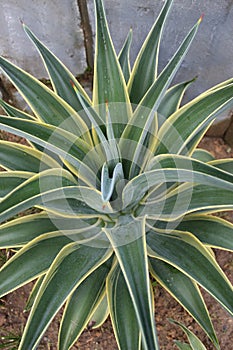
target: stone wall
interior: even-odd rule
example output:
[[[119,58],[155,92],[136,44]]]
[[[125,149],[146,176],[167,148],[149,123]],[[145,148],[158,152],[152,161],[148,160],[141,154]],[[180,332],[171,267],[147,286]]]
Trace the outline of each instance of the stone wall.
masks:
[[[83,73],[88,65],[92,64],[91,59],[93,47],[93,41],[88,37],[90,30],[95,33],[93,0],[1,0],[0,21],[1,25],[0,36],[0,53],[39,78],[47,77],[37,53],[23,31],[20,20],[24,21],[34,32],[68,67],[76,75]],[[204,14],[204,20],[189,53],[174,81],[186,80],[198,76],[197,80],[187,92],[185,97],[186,101],[194,97],[209,87],[233,76],[233,66],[232,62],[233,52],[233,0],[174,0],[174,4],[167,22],[161,47],[160,62],[160,71],[175,52],[187,32],[202,14]],[[111,31],[116,48],[118,52],[131,26],[134,32],[131,58],[133,62],[140,46],[164,3],[164,0],[104,0]],[[225,114],[219,118],[219,122],[225,121],[220,134],[225,132],[231,121],[230,117]],[[84,12],[87,3],[89,22]],[[219,132],[220,128],[214,128]]]

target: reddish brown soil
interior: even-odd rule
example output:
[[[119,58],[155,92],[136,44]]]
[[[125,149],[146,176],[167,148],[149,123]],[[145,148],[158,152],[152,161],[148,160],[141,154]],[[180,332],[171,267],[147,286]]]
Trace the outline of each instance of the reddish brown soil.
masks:
[[[155,315],[160,342],[161,346],[161,350],[169,350],[176,349],[174,343],[174,339],[185,340],[184,334],[180,330],[169,323],[168,318],[172,318],[182,322],[199,337],[205,344],[208,350],[215,349],[201,329],[173,298],[158,285],[155,290]],[[10,331],[16,335],[20,335],[27,318],[28,314],[23,311],[32,283],[1,299],[0,302],[0,348],[11,349],[17,349],[17,345],[10,347],[1,347],[6,340],[2,338]],[[117,350],[117,346],[113,334],[109,318],[100,329],[94,330],[86,330],[72,349],[73,350]],[[233,320],[207,293],[203,293],[205,299],[207,303],[220,343],[222,350],[229,350],[233,349]],[[206,138],[201,143],[201,147],[208,149],[211,153],[218,158],[224,158],[233,157],[233,150],[220,139]],[[56,350],[57,333],[59,325],[60,314],[57,316],[44,337],[38,350]],[[232,253],[225,251],[216,251],[216,258],[220,265],[227,275],[229,279],[233,282],[233,264]],[[227,219],[233,222],[233,212],[221,214]]]

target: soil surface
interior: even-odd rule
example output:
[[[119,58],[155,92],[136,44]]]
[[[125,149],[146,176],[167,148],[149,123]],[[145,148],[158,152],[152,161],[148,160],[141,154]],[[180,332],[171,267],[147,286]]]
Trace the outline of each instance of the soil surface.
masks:
[[[204,343],[208,350],[214,349],[214,347],[200,328],[175,300],[163,289],[158,284],[155,288],[155,316],[160,343],[161,350],[168,350],[177,349],[173,341],[177,339],[186,341],[184,334],[180,329],[169,323],[168,318],[174,319],[183,323],[199,337]],[[23,312],[28,295],[33,284],[30,283],[0,300],[0,349],[9,349],[13,350],[18,348],[18,341],[27,318],[29,314]],[[113,334],[110,320],[108,319],[100,329],[86,329],[78,341],[72,348],[72,350],[117,350],[117,346]],[[203,292],[204,299],[206,300],[208,307],[222,350],[229,350],[233,349],[233,320],[210,295]],[[208,150],[217,158],[226,158],[233,157],[233,150],[219,138],[209,138],[205,137],[199,146]],[[40,343],[38,350],[56,350],[57,336],[61,313],[59,312]],[[233,282],[233,256],[231,252],[215,250],[217,261],[225,272],[229,279]],[[233,222],[233,212],[220,214],[226,219]],[[13,253],[3,251],[0,257],[0,262],[9,257]],[[3,133],[0,138],[10,137]],[[18,138],[17,142],[24,142]]]

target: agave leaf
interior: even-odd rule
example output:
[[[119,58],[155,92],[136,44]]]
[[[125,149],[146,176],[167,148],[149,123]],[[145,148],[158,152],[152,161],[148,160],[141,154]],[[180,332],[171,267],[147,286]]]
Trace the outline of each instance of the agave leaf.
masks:
[[[82,136],[91,146],[92,140],[88,128],[84,121],[80,118],[76,111],[51,90],[38,80],[2,57],[0,57],[0,66],[24,98],[38,119],[42,120],[46,123],[60,127],[71,132],[75,132],[76,136]]]
[[[144,216],[145,214],[154,219],[170,221],[176,220],[189,213],[204,211],[208,213],[212,213],[218,211],[229,210],[233,209],[232,196],[232,191],[226,190],[211,186],[203,185],[193,185],[186,184],[178,186],[178,188],[172,191],[164,198],[143,204],[136,209],[135,214],[137,217]]]
[[[119,159],[119,153],[118,148],[116,142],[114,138],[114,133],[110,115],[108,108],[108,104],[106,104],[106,128],[103,121],[97,113],[92,106],[87,103],[79,93],[78,97],[83,107],[85,113],[89,119],[93,126],[92,133],[95,135],[94,142],[97,145],[101,144],[102,149],[103,148],[107,161],[111,162],[115,161]],[[107,139],[105,136],[104,131],[107,135]]]
[[[151,87],[144,96],[138,105],[136,110],[134,113],[133,119],[136,121],[139,116],[141,107],[145,106],[146,107],[154,112],[157,110],[164,96],[167,89],[175,75],[189,49],[191,44],[194,39],[201,21],[201,17],[198,21],[191,29],[172,58],[164,69],[160,74]],[[137,122],[135,125],[140,126]]]
[[[128,82],[131,72],[130,60],[129,58],[130,54],[130,50],[132,39],[132,29],[130,29],[130,30],[125,41],[121,50],[118,56],[119,64],[120,62],[121,67],[125,80],[126,84]]]
[[[109,148],[111,149],[112,155],[111,164],[112,162],[113,166],[117,164],[115,163],[118,162],[120,158],[120,154],[118,146],[117,141],[115,138],[114,127],[114,125],[111,118],[110,111],[108,103],[106,103],[106,130],[107,138],[109,142]]]
[[[219,159],[217,160],[212,160],[208,163],[211,165],[216,167],[217,168],[222,169],[222,170],[227,172],[233,174],[233,159]]]
[[[106,278],[111,266],[111,262],[107,261],[90,274],[78,287],[72,294],[67,301],[60,327],[59,336],[59,341],[58,346],[59,350],[65,350],[70,349],[79,336],[86,326],[91,314],[92,314],[96,307],[100,296],[102,295],[105,288],[105,282]]]
[[[197,337],[197,336],[181,323],[170,319],[170,322],[174,324],[179,326],[185,333],[187,336],[191,346],[191,349],[196,350],[207,350],[206,348],[203,344]]]
[[[155,114],[167,89],[181,64],[197,32],[200,23],[200,19],[190,31],[177,51],[166,67],[152,85],[140,102],[124,131],[119,144],[122,154],[122,158],[129,159],[131,160],[131,165],[129,171],[129,179],[137,175],[136,171],[138,164],[141,168],[141,163],[139,160],[146,157],[147,147],[149,150],[149,156],[154,152],[155,142],[157,142],[157,122],[156,120],[154,129],[151,129],[153,122],[158,118],[155,118]],[[145,141],[149,142],[149,147],[145,142]],[[151,140],[147,141],[148,135]],[[133,140],[130,143],[129,140]]]
[[[191,146],[187,147],[188,143],[199,133],[204,129],[215,119],[217,115],[231,106],[233,102],[233,84],[231,84],[210,92],[201,95],[181,108],[176,112],[166,121],[164,123],[158,133],[158,139],[163,141],[157,144],[156,154],[169,153],[179,153],[186,152]]]
[[[100,223],[98,219],[81,220],[76,218],[72,218],[67,219],[63,217],[56,217],[53,215],[49,215],[44,212],[37,214],[32,214],[12,220],[0,226],[0,248],[8,248],[19,247],[31,241],[39,236],[43,234],[60,230],[64,232],[68,230],[74,230],[77,234],[79,229],[82,232],[89,228],[93,225],[99,225]]]
[[[202,162],[211,164],[212,166],[212,163],[209,163],[211,161],[215,159],[213,155],[209,152],[203,149],[197,149],[193,152],[192,157],[193,158],[197,160],[202,161]]]
[[[138,203],[150,188],[158,184],[172,181],[197,183],[215,186],[223,189],[233,190],[233,177],[232,175],[221,170],[201,162],[186,157],[173,155],[162,155],[152,158],[152,159],[148,166],[149,170],[136,177],[126,185],[123,191],[123,199],[124,207]]]
[[[3,198],[1,202],[0,217],[1,222],[22,211],[29,208],[34,205],[38,204],[36,200],[43,203],[43,200],[41,196],[43,192],[51,191],[52,189],[56,189],[65,186],[70,186],[76,184],[76,180],[72,176],[70,173],[65,170],[59,169],[52,169],[50,170],[46,170],[29,178]]]
[[[14,190],[14,188],[18,186],[28,179],[34,175],[34,173],[18,171],[10,171],[6,172],[0,172],[0,199],[5,196],[13,190]]]
[[[88,119],[95,128],[99,128],[103,127],[104,123],[103,119],[101,119],[100,115],[96,112],[92,106],[91,102],[88,101],[79,91],[76,86],[72,84],[74,90],[79,101],[81,106],[82,106],[83,110],[81,114],[82,115],[83,115],[83,111],[85,112]]]
[[[181,102],[184,94],[186,90],[191,83],[195,81],[196,77],[195,79],[177,84],[169,89],[168,89],[166,93],[162,99],[160,104],[158,108],[158,127],[160,128],[164,121],[179,108]]]
[[[28,319],[27,325],[23,334],[21,342],[19,346],[19,350],[23,350],[34,349],[56,313],[66,300],[71,296],[74,291],[90,274],[107,260],[108,260],[112,252],[110,250],[93,248],[85,246],[81,246],[76,243],[71,243],[62,249],[54,261],[46,275],[34,303]],[[61,286],[61,280],[62,282],[62,289]]]
[[[47,151],[51,151],[64,158],[74,166],[78,172],[81,179],[86,183],[94,185],[98,184],[98,178],[96,178],[95,173],[85,164],[81,161],[85,158],[85,162],[87,162],[98,169],[101,165],[97,165],[99,160],[98,157],[87,143],[74,135],[60,128],[45,124],[32,121],[28,121],[4,116],[0,116],[0,126],[2,130],[5,130],[26,138],[31,141],[43,146]]]
[[[33,214],[20,218],[15,219],[0,226],[0,247],[3,248],[22,246],[26,243],[30,241],[35,238],[41,234],[52,231],[56,230],[56,226],[53,223],[49,218],[47,214],[43,213]]]
[[[52,234],[52,233],[45,234],[33,240],[25,246],[18,252],[1,268],[0,273],[1,284],[0,287],[0,295],[3,296],[27,283],[43,274],[48,269],[58,253],[64,246],[72,242],[71,238],[57,233]]]
[[[128,85],[128,89],[130,93],[130,98],[133,104],[138,104],[139,102],[154,82],[157,75],[159,49],[161,36],[165,22],[172,4],[173,0],[167,0],[150,32],[149,33],[143,44],[135,62],[132,71]]]
[[[33,116],[18,109],[12,106],[3,100],[0,99],[0,105],[9,116],[24,119],[30,120],[34,120],[37,119]]]
[[[110,199],[112,195],[116,185],[117,185],[118,181],[122,180],[124,177],[122,165],[121,163],[117,163],[113,171],[112,178],[109,177],[109,169],[106,163],[103,166],[102,170],[101,181],[101,187],[102,199],[104,203],[108,202]]]
[[[162,168],[166,167],[186,169],[193,169],[193,171],[197,171],[202,172],[207,174],[218,177],[222,179],[226,180],[232,183],[233,177],[230,172],[228,173],[224,171],[219,170],[216,166],[211,166],[212,162],[208,162],[208,164],[205,164],[204,162],[187,157],[178,155],[168,155],[164,154],[166,155],[161,155],[153,157],[149,163],[148,165],[148,169],[150,170],[155,169],[159,167],[163,167]]]
[[[214,122],[216,118],[213,118],[210,122],[208,121],[205,123],[204,123],[202,128],[194,135],[193,134],[191,139],[183,149],[180,153],[182,155],[187,155],[191,157],[194,152],[203,138]],[[178,137],[179,139],[179,136]]]
[[[91,102],[86,92],[73,75],[57,57],[39,40],[25,24],[23,24],[23,27],[28,36],[32,41],[39,52],[42,58],[49,75],[54,91],[64,100],[76,111],[82,110],[82,106],[77,98],[75,91],[73,90],[71,82],[75,85],[79,92],[87,100],[91,103]],[[87,120],[85,120],[85,121],[88,126]]]
[[[43,281],[44,277],[44,275],[40,275],[36,281],[33,287],[27,300],[26,307],[25,305],[24,312],[29,312],[35,300],[37,294]]]
[[[96,109],[99,113],[101,118],[105,121],[106,113],[106,102],[109,103],[109,107],[111,111],[111,115],[114,131],[115,138],[119,138],[131,114],[131,107],[129,98],[124,77],[112,43],[107,23],[102,0],[95,0],[96,14],[96,45],[95,58],[94,75],[93,98],[93,102]],[[120,107],[121,112],[118,111]]]
[[[93,329],[98,328],[105,322],[109,314],[109,310],[107,296],[105,292],[104,294],[97,303],[97,306],[89,321],[90,324]]]
[[[172,266],[161,260],[151,258],[150,261],[151,268],[150,270],[152,275],[191,315],[200,325],[207,334],[216,347],[219,349],[219,344],[209,315],[204,301],[202,296],[195,282],[194,282],[187,276]]]
[[[144,220],[135,220],[130,217],[125,216],[124,218],[120,217],[117,225],[112,229],[105,228],[104,231],[109,239],[114,250],[127,285],[134,308],[142,337],[142,340],[145,350],[155,350],[159,349],[155,328],[149,280],[147,255],[146,248]]]
[[[114,331],[115,337],[116,337],[119,349],[131,349],[140,350],[141,346],[141,340],[137,318],[135,312],[134,306],[130,295],[124,278],[120,268],[118,264],[112,269],[108,277],[107,284],[107,290],[109,303],[110,313]]]
[[[45,191],[42,195],[42,199],[38,198],[39,203],[38,201],[37,205],[42,208],[60,215],[64,214],[72,217],[91,218],[102,217],[106,218],[104,214],[109,214],[113,212],[111,205],[109,203],[103,202],[101,194],[99,191],[88,187],[80,186],[69,186],[67,187],[63,187],[50,191]]]
[[[160,259],[164,261],[178,269],[189,277],[194,280],[211,294],[215,299],[219,301],[226,310],[232,314],[233,310],[232,300],[233,294],[233,289],[229,281],[210,252],[205,247],[195,236],[188,232],[176,231],[168,234],[160,233],[154,229],[153,232],[147,233],[147,241],[149,246],[148,251],[149,256]]]
[[[207,93],[207,94],[211,91],[217,90],[218,89],[222,87],[224,87],[228,85],[231,85],[233,82],[233,78],[231,78],[218,84],[212,87],[203,93]]]
[[[0,163],[3,168],[8,169],[19,171],[23,171],[32,172],[36,173],[42,170],[53,168],[60,168],[60,164],[51,157],[44,153],[43,154],[37,150],[31,148],[24,145],[19,144],[6,141],[0,141]]]
[[[77,186],[73,186],[72,178],[70,179],[64,171],[63,175],[55,170],[51,170],[42,172],[32,177],[19,186],[2,199],[1,204],[0,219],[2,222],[24,210],[34,206],[38,206],[44,209],[45,208],[53,213],[62,215],[62,213],[69,214],[73,217],[78,217],[82,216],[82,218],[96,217],[100,217],[105,214],[111,213],[112,209],[110,205],[102,201],[101,194],[100,192],[89,187]]]
[[[206,245],[217,248],[222,249],[233,251],[233,224],[223,219],[207,215],[195,214],[197,215],[187,215],[177,227],[178,230],[187,231],[192,233],[202,242]]]
[[[180,341],[176,340],[174,342],[179,349],[182,350],[192,350],[191,346],[190,345],[185,343],[181,343]]]

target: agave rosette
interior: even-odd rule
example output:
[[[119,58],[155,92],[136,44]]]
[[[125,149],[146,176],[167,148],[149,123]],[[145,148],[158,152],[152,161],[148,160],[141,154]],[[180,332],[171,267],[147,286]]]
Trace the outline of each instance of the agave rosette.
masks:
[[[192,80],[169,87],[197,32],[201,19],[195,24],[163,71],[157,74],[158,54],[163,27],[173,1],[167,0],[139,53],[131,70],[129,55],[132,34],[131,30],[119,55],[115,52],[109,32],[102,0],[95,0],[96,14],[96,41],[93,98],[89,97],[75,78],[59,60],[47,49],[24,24],[24,29],[39,51],[49,75],[53,89],[49,88],[27,73],[1,57],[0,66],[30,106],[32,114],[22,112],[3,101],[0,102],[7,114],[0,117],[0,129],[27,138],[28,146],[0,140],[0,165],[6,170],[1,172],[0,247],[16,249],[16,253],[0,270],[0,295],[3,296],[32,280],[36,280],[26,308],[30,312],[19,348],[21,350],[35,349],[48,326],[62,305],[66,304],[60,326],[58,350],[70,349],[90,321],[96,327],[100,326],[110,314],[119,349],[159,349],[154,318],[153,296],[150,276],[154,277],[197,321],[217,348],[219,347],[210,317],[198,286],[202,286],[232,314],[232,286],[214,258],[212,247],[233,250],[233,226],[225,220],[209,215],[214,212],[233,209],[233,163],[232,159],[216,160],[207,152],[196,148],[203,135],[219,113],[233,105],[233,80],[229,80],[207,91],[182,107],[180,105],[183,95]],[[33,207],[40,209],[36,213],[17,218],[17,214]]]

